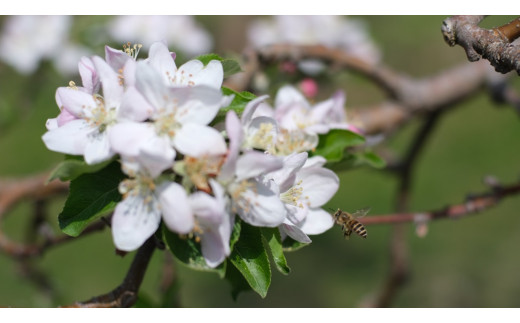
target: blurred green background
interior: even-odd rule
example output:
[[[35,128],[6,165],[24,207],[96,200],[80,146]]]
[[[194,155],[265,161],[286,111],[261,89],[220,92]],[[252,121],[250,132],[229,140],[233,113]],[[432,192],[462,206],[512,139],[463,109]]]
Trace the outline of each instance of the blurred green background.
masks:
[[[504,200],[498,207],[456,221],[443,220],[430,223],[427,237],[417,238],[413,224],[407,225],[411,267],[410,280],[398,293],[391,306],[398,307],[520,307],[520,215],[520,196]],[[177,303],[184,307],[357,307],[378,294],[388,276],[390,226],[369,226],[367,241],[354,237],[345,242],[339,226],[314,238],[312,245],[286,255],[292,271],[287,277],[274,270],[271,287],[265,300],[253,292],[240,294],[236,302],[232,299],[228,282],[213,274],[197,272],[175,263]],[[410,207],[412,211],[432,210],[463,201],[467,194],[486,191],[481,179],[486,175],[494,175],[505,184],[518,181],[520,154],[519,144],[520,128],[518,116],[511,107],[495,105],[485,91],[444,114],[417,162],[413,177]],[[107,292],[120,284],[134,255],[115,256],[110,230],[105,230],[54,248],[32,262],[45,274],[53,288],[52,292],[42,291],[22,275],[18,263],[0,253],[0,306],[27,307],[51,307],[85,300]],[[0,178],[27,176],[51,169],[64,157],[46,149],[41,140],[46,120],[57,115],[58,111],[54,98],[56,88],[67,84],[70,79],[58,74],[45,62],[34,75],[23,77],[6,65],[0,65],[0,160]],[[461,47],[450,48],[444,43],[440,30],[444,16],[355,16],[366,22],[370,33],[383,53],[383,61],[392,68],[415,77],[428,76],[467,60]],[[341,189],[326,207],[353,210],[369,205],[372,209],[370,214],[394,213],[397,178],[382,170],[359,168],[340,173]],[[245,44],[245,29],[252,17],[205,16],[196,18],[215,38],[215,52],[222,55],[240,52]],[[362,78],[349,74],[341,78],[347,94],[347,108],[375,102],[383,97],[379,90]],[[141,290],[146,302],[159,305],[159,288],[166,252],[155,251]],[[33,205],[28,200],[8,214],[1,228],[15,239],[23,240]],[[421,122],[413,120],[383,145],[402,155]],[[73,37],[81,37],[82,27],[109,17],[75,17]],[[50,221],[57,227],[57,217],[65,199],[58,199],[46,207]],[[488,17],[483,26],[493,26],[508,22],[512,17]],[[105,53],[101,44],[91,50],[101,56]],[[518,76],[514,75],[515,89],[519,89]],[[334,89],[325,89],[321,99]]]

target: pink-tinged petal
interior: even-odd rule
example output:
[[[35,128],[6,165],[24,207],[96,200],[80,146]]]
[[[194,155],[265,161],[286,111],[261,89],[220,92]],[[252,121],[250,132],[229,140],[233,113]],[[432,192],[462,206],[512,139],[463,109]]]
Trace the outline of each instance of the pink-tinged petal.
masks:
[[[142,196],[129,194],[128,197],[117,205],[112,218],[112,233],[115,246],[119,249],[125,251],[132,251],[140,247],[159,227],[161,214],[156,201],[150,202],[153,204],[145,204]]]
[[[219,60],[211,60],[205,67],[202,62],[198,60],[191,60],[179,67],[179,68],[175,75],[174,85],[192,86],[199,85],[205,85],[217,89],[221,89],[224,74],[222,64]]]
[[[79,118],[84,117],[91,117],[91,110],[95,108],[97,105],[92,95],[81,91],[76,90],[69,88],[61,87],[57,89],[56,98],[57,96],[57,102],[61,102],[60,109],[66,108],[70,113]]]
[[[132,59],[128,60],[127,60],[123,68],[123,75],[124,83],[125,87],[131,87],[135,86],[136,82],[136,76],[137,62]]]
[[[299,105],[306,109],[310,109],[310,106],[308,102],[302,94],[292,86],[286,85],[278,90],[277,94],[275,98],[275,105],[276,113],[284,113],[285,109],[295,104]]]
[[[151,45],[149,52],[149,56],[148,61],[153,68],[160,74],[164,84],[170,84],[171,80],[174,76],[177,70],[175,62],[172,56],[167,47],[164,43],[160,42],[156,42]]]
[[[284,223],[279,227],[282,232],[286,234],[286,235],[299,242],[306,243],[311,243],[312,241],[302,230],[290,222],[288,221],[284,221]]]
[[[109,159],[115,155],[115,152],[111,149],[107,132],[101,133],[97,131],[91,134],[87,143],[85,147],[84,157],[86,164],[96,164]]]
[[[308,156],[308,152],[303,152],[301,153],[294,153],[283,158],[283,167],[280,169],[275,171],[268,174],[267,177],[275,181],[275,183],[279,185],[281,192],[284,192],[294,185],[296,173],[301,169],[306,161]]]
[[[296,182],[300,182],[303,189],[303,194],[305,195],[305,199],[309,202],[311,207],[320,207],[329,201],[337,191],[339,187],[339,178],[334,172],[328,169],[312,167],[310,168],[303,168],[297,173]]]
[[[155,109],[147,102],[138,90],[134,87],[128,87],[125,92],[122,99],[121,105],[117,113],[117,119],[120,120],[138,121],[140,122],[144,121],[152,116]]]
[[[82,57],[78,65],[79,73],[81,77],[83,87],[86,89],[87,93],[93,94],[99,92],[99,77],[93,63],[91,59],[87,57]]]
[[[176,183],[168,182],[161,185],[158,189],[158,196],[165,224],[172,231],[181,234],[187,234],[192,231],[194,224],[194,218],[188,199],[187,195],[183,187]]]
[[[239,200],[234,200],[233,203],[240,217],[246,222],[252,225],[256,226],[275,227],[280,225],[284,220],[286,216],[286,210],[283,203],[280,200],[276,190],[272,185],[253,180],[249,180],[249,183],[254,186],[250,189],[245,191],[240,195]]]
[[[262,103],[269,97],[268,95],[264,95],[264,96],[257,97],[257,98],[249,102],[244,109],[244,110],[241,117],[241,121],[243,125],[246,125],[250,123],[252,119],[252,117],[256,110],[259,106]]]
[[[163,81],[160,74],[146,62],[140,61],[142,62],[137,62],[136,71],[136,86],[137,90],[141,93],[147,102],[152,106],[157,109],[164,107],[165,100],[167,100],[169,96],[166,86]]]
[[[114,71],[118,71],[123,68],[126,62],[132,58],[127,54],[121,50],[114,49],[108,46],[105,46],[105,59],[108,64]]]
[[[102,87],[103,91],[104,105],[107,110],[113,108],[119,108],[119,107],[124,90],[123,86],[120,83],[119,76],[101,57],[95,56],[92,59],[97,71]]]
[[[74,155],[83,155],[86,147],[89,135],[97,130],[88,125],[88,123],[84,120],[74,120],[61,127],[59,127],[45,133],[42,138],[47,148],[53,151]]]
[[[110,129],[109,136],[110,145],[115,152],[128,157],[138,157],[141,147],[152,138],[156,136],[155,130],[152,124],[148,123],[126,122],[113,125]]]
[[[224,261],[226,257],[230,254],[229,240],[231,235],[232,221],[230,217],[226,215],[228,219],[224,219],[220,225],[216,228],[210,228],[205,230],[201,238],[201,251],[209,267],[214,268]]]
[[[304,221],[307,216],[309,211],[309,207],[301,202],[301,205],[295,206],[296,205],[286,204],[285,205],[287,212],[287,219],[292,223],[296,225],[298,225],[303,221]]]
[[[184,124],[180,130],[176,132],[174,139],[174,147],[183,154],[195,157],[201,157],[207,155],[224,155],[227,151],[227,147],[224,139],[218,131],[210,127],[192,123]]]
[[[219,180],[226,183],[230,181],[233,177],[235,172],[237,159],[243,139],[243,130],[242,126],[238,117],[234,111],[229,111],[226,116],[226,130],[229,140],[229,151],[225,161],[221,168],[219,176]]]
[[[170,89],[169,97],[176,101],[177,105],[177,121],[182,124],[189,123],[195,123],[203,125],[209,124],[214,118],[222,105],[224,98],[219,90],[203,85],[199,86],[182,88],[174,88]]]
[[[309,212],[306,218],[301,225],[299,225],[300,229],[305,233],[309,235],[315,235],[323,233],[333,227],[334,221],[331,215],[327,212],[320,208],[315,209],[309,209]]]
[[[67,123],[73,120],[77,120],[78,118],[68,111],[68,109],[64,107],[61,111],[57,118],[57,125],[61,127],[62,126]]]
[[[275,156],[265,154],[261,152],[255,151],[249,151],[240,156],[237,161],[236,168],[236,182],[244,179],[251,178],[264,174],[268,173],[281,168],[283,166],[283,162],[282,158]]]
[[[194,213],[199,221],[205,226],[209,227],[219,225],[223,219],[223,215],[225,211],[218,202],[215,198],[204,192],[198,191],[199,192],[192,193],[189,198],[190,205]]]
[[[148,174],[154,178],[160,175],[165,170],[172,167],[176,154],[175,150],[170,146],[168,138],[153,136],[147,140],[142,142],[140,146],[139,156],[137,158],[140,164],[147,170]]]

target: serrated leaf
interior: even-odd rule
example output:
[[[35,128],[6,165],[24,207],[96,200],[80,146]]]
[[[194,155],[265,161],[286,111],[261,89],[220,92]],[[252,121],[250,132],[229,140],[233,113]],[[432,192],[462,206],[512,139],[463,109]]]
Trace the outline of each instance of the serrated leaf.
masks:
[[[65,204],[64,208],[58,217],[60,227],[63,232],[71,236],[78,236],[88,225],[102,216],[108,214],[114,210],[117,203],[121,200],[121,196],[118,190],[118,184],[126,177],[121,171],[119,162],[113,162],[99,171],[94,173],[84,174],[71,181],[69,195]]]
[[[217,60],[221,62],[223,68],[224,74],[224,78],[226,78],[237,73],[241,72],[242,70],[238,62],[232,59],[225,59],[218,55],[213,53],[211,54],[206,54],[198,56],[196,59],[200,61],[206,66],[209,62],[213,60]]]
[[[328,133],[319,135],[319,142],[314,152],[313,151],[313,155],[320,155],[327,159],[328,162],[337,162],[342,160],[344,156],[344,152],[346,148],[358,145],[363,144],[365,141],[364,137],[356,133],[352,132],[348,130],[340,129],[331,129]]]
[[[59,179],[62,181],[70,181],[75,179],[83,174],[90,173],[94,173],[102,169],[111,163],[114,159],[107,160],[107,161],[92,165],[87,164],[82,157],[74,156],[67,156],[65,160],[58,165],[51,173],[46,183],[48,183],[55,179]]]
[[[283,241],[282,246],[284,251],[289,252],[295,251],[300,249],[304,247],[309,245],[311,243],[302,243],[295,240],[289,237],[286,237]]]
[[[283,251],[281,236],[278,228],[272,228],[263,227],[261,230],[262,235],[266,242],[269,246],[270,252],[276,267],[282,274],[287,275],[290,273],[290,269],[288,265],[285,257]]]
[[[214,269],[208,266],[202,254],[200,243],[195,242],[194,239],[182,238],[177,234],[170,231],[163,225],[163,236],[167,246],[175,257],[190,268],[195,270],[202,271],[215,272],[223,279],[226,271],[226,262],[224,262]]]
[[[258,293],[264,299],[266,295],[271,281],[271,273],[270,266],[266,251],[262,242],[262,236],[259,228],[242,223],[241,229],[240,238],[235,245],[229,259],[233,265],[237,268],[254,291]]]

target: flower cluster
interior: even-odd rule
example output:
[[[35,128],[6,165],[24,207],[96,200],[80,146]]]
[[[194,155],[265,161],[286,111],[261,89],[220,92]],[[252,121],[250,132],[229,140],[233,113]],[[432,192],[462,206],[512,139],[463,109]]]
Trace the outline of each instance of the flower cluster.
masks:
[[[79,63],[82,87],[73,83],[57,89],[56,100],[61,112],[58,116],[47,121],[47,130],[42,139],[50,150],[83,157],[87,164],[95,164],[118,157],[126,177],[118,187],[123,198],[116,207],[112,219],[112,233],[116,248],[126,251],[135,250],[159,228],[161,221],[171,232],[192,237],[199,242],[208,267],[217,267],[230,253],[229,242],[236,216],[252,226],[279,228],[282,235],[306,243],[311,241],[308,235],[320,234],[333,226],[333,218],[321,208],[338,191],[339,179],[333,172],[323,167],[326,159],[318,156],[308,158],[308,152],[316,147],[319,135],[333,128],[349,129],[343,108],[345,98],[342,92],[312,107],[294,87],[283,87],[277,94],[273,108],[265,103],[266,96],[256,98],[246,105],[240,117],[232,110],[228,111],[222,124],[212,124],[219,111],[230,104],[234,97],[222,94],[223,68],[219,59],[204,64],[198,60],[191,60],[177,68],[174,56],[163,42],[152,43],[147,60],[136,60],[140,46],[126,46],[124,51],[106,47],[106,57],[83,57]]]

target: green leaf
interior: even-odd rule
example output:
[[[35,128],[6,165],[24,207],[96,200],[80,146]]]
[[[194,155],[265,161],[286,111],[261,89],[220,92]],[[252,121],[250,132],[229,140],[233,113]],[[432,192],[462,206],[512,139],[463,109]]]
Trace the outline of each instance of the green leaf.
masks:
[[[290,273],[290,269],[288,265],[285,257],[283,251],[281,236],[278,228],[272,228],[263,227],[261,230],[262,235],[266,242],[269,246],[272,257],[277,269],[283,274],[286,275]]]
[[[344,152],[346,148],[354,146],[359,145],[365,142],[364,137],[356,133],[347,130],[341,129],[333,129],[325,134],[319,135],[319,141],[318,145],[312,155],[320,155],[327,159],[328,162],[336,162],[341,161],[344,157]]]
[[[90,173],[84,174],[71,181],[69,195],[65,204],[64,208],[58,217],[60,227],[63,232],[71,236],[78,236],[88,225],[102,216],[108,214],[114,210],[117,203],[121,200],[121,196],[118,190],[118,184],[126,177],[121,171],[119,162],[113,162],[96,173]]]
[[[298,250],[304,247],[309,245],[311,243],[302,243],[295,240],[289,237],[286,237],[283,241],[282,245],[284,251],[290,252]]]
[[[236,301],[238,296],[241,292],[248,291],[252,291],[251,287],[240,271],[238,271],[236,267],[232,265],[228,265],[226,271],[225,278],[231,285],[231,294],[234,301]]]
[[[226,107],[220,109],[212,124],[218,123],[224,120],[228,111],[232,110],[236,112],[240,116],[246,105],[251,101],[257,97],[253,93],[246,91],[241,92],[237,92],[231,89],[222,86],[222,91],[224,95],[234,95],[233,101]]]
[[[240,238],[234,246],[233,251],[230,256],[230,260],[235,267],[237,268],[254,291],[258,293],[263,298],[265,298],[271,281],[271,273],[269,261],[262,240],[262,236],[259,228],[242,223],[241,229]]]
[[[364,151],[356,155],[357,158],[360,163],[365,163],[372,167],[380,169],[386,167],[386,161],[373,152],[371,151]]]
[[[163,225],[163,236],[167,246],[175,257],[184,264],[190,268],[196,270],[201,271],[214,272],[218,274],[220,278],[224,278],[226,270],[226,262],[224,262],[215,268],[212,268],[207,265],[202,253],[201,248],[199,243],[190,238],[182,238],[177,234],[170,231]]]
[[[62,181],[70,181],[75,179],[83,174],[90,173],[94,173],[104,168],[111,163],[114,159],[107,160],[107,161],[92,165],[87,164],[81,156],[69,156],[62,162],[53,170],[48,179],[47,182],[48,183],[55,179],[59,179]]]
[[[224,73],[224,78],[226,78],[237,73],[241,72],[242,70],[238,62],[232,59],[225,59],[216,54],[205,54],[197,57],[196,59],[200,61],[206,66],[209,62],[213,60],[217,60],[221,62],[222,64],[223,69]]]

